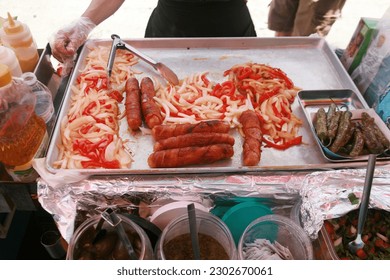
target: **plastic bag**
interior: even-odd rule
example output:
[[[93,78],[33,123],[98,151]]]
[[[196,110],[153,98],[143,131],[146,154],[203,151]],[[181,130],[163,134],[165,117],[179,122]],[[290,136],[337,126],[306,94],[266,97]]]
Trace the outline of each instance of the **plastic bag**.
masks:
[[[390,86],[390,7],[385,13],[378,23],[376,33],[368,49],[366,54],[363,58],[361,63],[353,72],[351,76],[356,85],[364,97],[370,107],[373,107],[390,129],[390,95],[388,95]]]

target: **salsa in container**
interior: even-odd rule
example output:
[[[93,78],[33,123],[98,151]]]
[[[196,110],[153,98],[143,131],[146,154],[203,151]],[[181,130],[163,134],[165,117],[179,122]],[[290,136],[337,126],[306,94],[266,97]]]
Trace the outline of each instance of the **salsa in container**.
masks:
[[[366,221],[363,230],[362,238],[365,243],[364,248],[357,251],[355,255],[348,250],[348,243],[355,239],[357,233],[358,215],[359,209],[352,211],[341,217],[324,221],[324,227],[326,235],[325,239],[333,259],[348,259],[357,260],[361,259],[374,260],[390,260],[390,212],[382,210],[372,209],[368,210]]]

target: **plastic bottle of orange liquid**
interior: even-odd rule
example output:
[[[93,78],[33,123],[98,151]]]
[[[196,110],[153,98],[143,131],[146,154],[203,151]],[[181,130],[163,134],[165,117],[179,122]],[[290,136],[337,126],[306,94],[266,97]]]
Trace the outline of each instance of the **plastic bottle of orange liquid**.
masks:
[[[36,100],[36,96],[27,84],[25,84],[22,79],[13,79],[8,66],[0,63],[0,162],[2,162],[7,172],[12,176],[15,181],[26,182],[34,180],[37,176],[32,166],[32,161],[35,157],[39,157],[45,146],[45,142],[47,138],[47,134],[45,121],[35,113]]]
[[[30,30],[28,26],[24,23],[18,20],[13,19],[11,15],[8,12],[8,17],[6,21],[3,22],[3,26],[0,30],[0,36],[2,44],[7,47],[13,49],[19,61],[22,72],[33,72],[38,62],[39,58],[37,47]]]

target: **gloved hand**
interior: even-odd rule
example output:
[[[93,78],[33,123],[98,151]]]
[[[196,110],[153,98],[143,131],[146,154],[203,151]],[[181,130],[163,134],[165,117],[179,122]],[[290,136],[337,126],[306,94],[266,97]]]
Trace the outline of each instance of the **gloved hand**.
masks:
[[[68,74],[70,70],[74,64],[74,57],[78,49],[86,40],[89,34],[96,26],[89,18],[85,17],[80,17],[80,18],[70,24],[71,25],[66,26],[55,33],[53,37],[50,41],[50,45],[52,50],[52,55],[58,60],[63,63],[63,73]]]

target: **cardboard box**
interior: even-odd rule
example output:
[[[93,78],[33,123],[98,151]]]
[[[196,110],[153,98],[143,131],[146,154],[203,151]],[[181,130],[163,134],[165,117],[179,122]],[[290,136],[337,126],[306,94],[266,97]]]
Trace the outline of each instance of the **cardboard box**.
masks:
[[[345,68],[350,75],[355,68],[359,65],[362,59],[366,52],[369,45],[372,40],[376,26],[379,20],[380,19],[368,18],[361,18],[355,31],[346,49],[343,53],[340,59]]]

